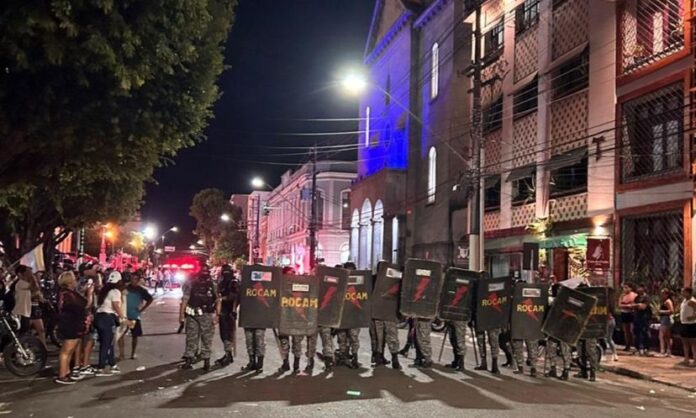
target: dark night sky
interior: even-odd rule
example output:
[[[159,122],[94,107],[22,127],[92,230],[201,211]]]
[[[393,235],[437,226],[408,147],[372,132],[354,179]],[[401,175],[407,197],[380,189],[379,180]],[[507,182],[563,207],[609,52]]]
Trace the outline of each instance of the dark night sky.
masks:
[[[305,162],[307,156],[282,154],[297,154],[305,150],[283,150],[264,148],[270,146],[310,146],[317,140],[321,144],[342,144],[355,141],[349,136],[313,137],[286,135],[291,132],[340,132],[357,130],[357,122],[307,121],[311,118],[357,118],[357,102],[343,96],[329,85],[339,77],[341,68],[361,63],[374,0],[240,0],[236,12],[236,20],[227,42],[225,54],[228,67],[218,82],[223,94],[214,107],[215,117],[206,130],[207,140],[193,148],[182,151],[175,160],[175,164],[160,169],[154,174],[158,184],[149,186],[142,211],[143,222],[154,222],[161,231],[175,224],[183,230],[176,236],[168,235],[168,242],[186,248],[194,239],[191,232],[196,223],[187,213],[193,196],[199,190],[210,187],[221,188],[226,194],[250,192],[249,180],[257,174],[274,186],[278,183],[280,174],[293,166],[272,164]]]

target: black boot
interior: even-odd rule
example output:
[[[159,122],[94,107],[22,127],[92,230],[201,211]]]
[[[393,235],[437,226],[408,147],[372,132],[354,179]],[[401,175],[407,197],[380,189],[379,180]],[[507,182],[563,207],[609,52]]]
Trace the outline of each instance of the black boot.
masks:
[[[249,359],[249,361],[247,365],[242,367],[242,371],[252,371],[256,370],[256,357],[254,356],[250,356]]]
[[[399,353],[393,353],[392,355],[392,359],[391,364],[393,369],[398,370],[402,369],[401,368],[398,357]]]
[[[381,352],[374,352],[373,355],[374,360],[373,362],[375,367],[379,367],[384,365],[387,364],[386,360]]]
[[[210,363],[210,359],[206,358],[207,359],[203,359],[204,364],[203,366],[203,370],[206,372],[210,371],[211,366]]]
[[[475,366],[474,370],[483,371],[487,370],[487,361],[485,357],[482,357],[481,360],[480,364],[476,367]]]
[[[332,372],[334,368],[334,361],[333,359],[329,357],[325,357],[324,362],[325,366],[325,370],[328,374],[328,372]]]
[[[406,344],[406,346],[401,350],[397,353],[405,357],[408,357],[408,353],[410,350],[410,344]]]
[[[546,374],[545,376],[547,377],[556,378],[558,377],[556,368],[555,366],[551,366],[549,370]]]
[[[519,367],[515,370],[513,370],[513,373],[516,374],[522,374],[524,373],[524,369],[523,367]]]
[[[424,358],[423,358],[420,363],[420,367],[426,369],[428,369],[432,367],[432,360]]]
[[[297,374],[300,370],[300,358],[298,357],[294,357],[293,366],[293,373]]]
[[[350,365],[349,367],[353,369],[357,369],[361,366],[360,365],[358,362],[358,356],[356,352],[355,354],[353,354],[350,361]]]
[[[339,351],[338,350],[335,354],[335,365],[338,366],[347,366],[346,360],[344,354]]]
[[[314,368],[314,359],[313,357],[307,359],[307,364],[304,370],[304,372],[311,375],[312,372]]]
[[[457,369],[459,365],[459,356],[455,355],[451,363],[444,366],[447,368]]]
[[[384,355],[382,351],[380,354],[379,352],[379,358],[382,365],[388,365],[389,363],[389,362]]]
[[[596,373],[594,369],[590,369],[589,374],[589,381],[591,382],[595,382],[596,380]]]
[[[579,372],[574,375],[574,377],[579,378],[586,379],[588,378],[587,369],[581,369]]]
[[[226,351],[224,355],[220,358],[215,361],[216,364],[222,367],[225,367],[233,362],[233,360],[232,353]]]
[[[497,358],[492,358],[491,374],[492,373],[498,375],[501,373],[498,367],[498,363]]]
[[[290,370],[290,367],[288,359],[286,359],[288,358],[284,359],[282,364],[280,368],[279,367],[278,372],[282,373],[286,372]]]
[[[530,370],[530,376],[533,377],[537,377],[537,372],[536,368],[532,367]]]
[[[256,370],[255,368],[256,373],[261,373],[263,370],[264,360],[264,356],[258,356],[256,364]]]
[[[182,369],[189,370],[193,368],[193,361],[190,357],[186,357],[185,356],[183,365],[181,367]]]
[[[464,372],[465,370],[464,355],[459,355],[458,357],[457,355],[458,363],[456,370],[461,371],[459,372]]]
[[[560,377],[560,381],[561,380],[567,381],[569,378],[569,369],[564,369]]]

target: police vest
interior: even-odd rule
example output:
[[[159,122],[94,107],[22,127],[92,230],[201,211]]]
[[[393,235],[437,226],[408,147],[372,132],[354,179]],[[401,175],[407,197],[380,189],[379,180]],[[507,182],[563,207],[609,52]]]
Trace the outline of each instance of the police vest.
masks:
[[[190,292],[190,297],[187,306],[186,314],[195,316],[215,312],[215,306],[216,296],[214,293],[214,287],[212,281],[199,279],[192,284]]]

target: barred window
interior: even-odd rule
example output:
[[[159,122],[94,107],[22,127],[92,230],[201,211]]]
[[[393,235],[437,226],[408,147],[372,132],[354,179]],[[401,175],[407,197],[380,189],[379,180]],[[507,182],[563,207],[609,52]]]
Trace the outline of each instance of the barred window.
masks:
[[[502,127],[503,107],[503,98],[501,95],[499,98],[483,109],[483,132],[486,133],[491,132]]]
[[[484,57],[489,57],[493,55],[502,50],[504,43],[504,19],[501,19],[493,28],[484,35]]]
[[[501,176],[495,176],[484,179],[484,205],[485,211],[492,211],[500,209],[501,201]]]
[[[655,291],[667,286],[673,289],[683,286],[684,252],[684,240],[683,213],[679,210],[661,213],[626,217],[621,219],[621,276],[623,281],[631,281],[648,286],[648,291]]]
[[[522,116],[537,109],[538,99],[538,79],[536,76],[533,81],[514,94],[513,107],[513,113],[515,117]]]
[[[684,120],[683,111],[683,85],[679,82],[634,100],[622,104],[622,181],[628,182],[677,172],[682,169],[683,161],[683,124]]]
[[[515,10],[516,35],[519,35],[536,25],[539,19],[539,0],[524,0],[526,1]]]
[[[588,87],[589,83],[589,50],[585,49],[581,54],[571,59],[559,66],[557,70],[553,72],[552,79],[553,99],[558,99]]]

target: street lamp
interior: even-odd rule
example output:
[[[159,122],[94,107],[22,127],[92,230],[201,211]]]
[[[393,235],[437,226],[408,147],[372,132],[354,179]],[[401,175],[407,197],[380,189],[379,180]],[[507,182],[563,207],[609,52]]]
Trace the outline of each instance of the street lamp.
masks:
[[[231,218],[228,213],[223,213],[220,217],[220,219],[224,222],[228,222],[232,219]]]
[[[177,226],[172,226],[169,230],[165,231],[161,236],[161,243],[162,247],[164,247],[165,241],[165,236],[170,232],[175,232],[175,234],[179,230]]]
[[[255,177],[251,180],[251,184],[254,189],[261,189],[265,187],[266,185],[265,181],[259,177]]]
[[[198,239],[200,240],[197,240],[196,244],[202,246],[204,245],[204,241],[202,239]]]
[[[149,224],[143,229],[142,233],[145,238],[150,241],[151,241],[155,238],[157,234],[157,230],[155,226],[151,224]]]
[[[368,84],[366,77],[362,74],[356,71],[352,71],[345,76],[341,82],[342,87],[345,91],[351,95],[357,96],[361,95],[367,88]]]

